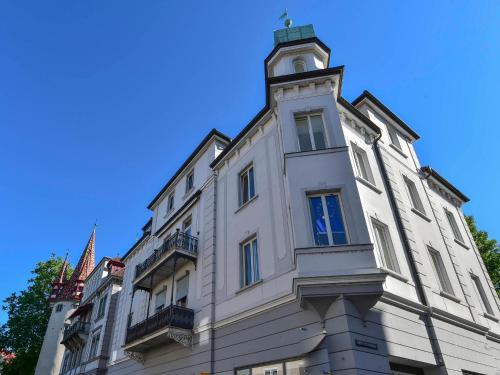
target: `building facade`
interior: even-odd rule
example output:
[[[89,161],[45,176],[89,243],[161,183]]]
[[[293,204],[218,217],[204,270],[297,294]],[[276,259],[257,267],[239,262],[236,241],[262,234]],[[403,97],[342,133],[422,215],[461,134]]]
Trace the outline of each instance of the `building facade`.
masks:
[[[125,265],[106,363],[108,374],[174,374],[269,375],[364,374],[500,374],[500,302],[460,209],[469,199],[431,167],[421,166],[413,146],[420,136],[367,90],[351,103],[342,97],[343,66],[330,67],[330,49],[315,36],[311,25],[275,31],[275,47],[265,60],[265,106],[233,140],[216,130],[211,131],[148,206],[153,215],[143,228],[143,235],[121,259]]]

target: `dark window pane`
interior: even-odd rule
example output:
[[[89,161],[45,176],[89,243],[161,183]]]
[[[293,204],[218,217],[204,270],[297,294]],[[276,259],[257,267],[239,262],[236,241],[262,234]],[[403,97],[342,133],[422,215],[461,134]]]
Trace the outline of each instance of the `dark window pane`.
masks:
[[[313,197],[309,198],[312,223],[313,227],[313,231],[314,241],[316,245],[329,245],[329,243],[324,214],[322,202],[321,197]]]
[[[313,135],[314,137],[315,149],[325,149],[326,147],[323,122],[322,117],[321,115],[316,115],[310,117]]]
[[[249,177],[249,194],[250,192],[249,198],[251,198],[255,196],[255,192],[254,175],[254,171],[251,167],[248,173]]]
[[[327,208],[330,222],[332,235],[334,244],[338,245],[341,244],[347,244],[346,234],[345,232],[341,209],[339,199],[337,195],[327,195],[326,200]]]

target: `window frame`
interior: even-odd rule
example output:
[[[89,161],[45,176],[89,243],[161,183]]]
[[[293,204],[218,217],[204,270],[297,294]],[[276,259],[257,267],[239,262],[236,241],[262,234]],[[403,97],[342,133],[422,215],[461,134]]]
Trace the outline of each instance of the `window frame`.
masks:
[[[175,191],[173,191],[168,195],[167,200],[167,214],[174,210],[175,198]]]
[[[175,280],[175,302],[176,306],[181,306],[186,307],[188,302],[189,291],[189,287],[190,283],[189,282],[189,278],[190,274],[186,272],[186,274],[180,277]],[[178,285],[182,280],[186,280],[187,287],[186,289],[186,293],[183,297],[179,298],[178,291],[179,291],[178,286]],[[182,305],[178,303],[181,301],[184,300]]]
[[[96,317],[96,320],[98,320],[102,318],[105,314],[107,301],[107,294],[106,294],[100,298],[99,301]]]
[[[334,191],[330,192],[322,192],[310,193],[306,194],[308,211],[309,211],[309,215],[311,235],[313,240],[313,246],[317,247],[324,246],[344,246],[350,244],[349,236],[345,214],[345,211],[340,191]],[[310,206],[311,203],[310,198],[320,197],[321,199],[326,228],[327,229],[328,245],[321,245],[317,243],[314,234],[314,224]],[[336,244],[333,239],[333,233],[330,220],[330,216],[328,212],[328,207],[326,201],[326,197],[331,195],[337,196],[338,201],[341,214],[341,218],[343,226],[346,242]]]
[[[299,152],[317,151],[327,149],[330,147],[326,125],[325,117],[323,111],[316,111],[304,113],[299,112],[294,114],[294,118],[296,135],[298,148]],[[299,135],[297,125],[297,119],[304,117],[308,120],[307,121],[309,140],[311,144],[311,150],[302,150],[300,143]],[[316,148],[316,142],[314,138],[314,133],[312,128],[311,119],[314,116],[320,116],[322,123],[322,130],[324,139],[325,147],[323,148]]]
[[[402,151],[402,148],[401,143],[399,138],[399,134],[397,130],[391,125],[387,125],[387,129],[389,137],[391,144],[399,150]]]
[[[165,308],[167,303],[167,287],[165,286],[159,291],[155,293],[155,298],[154,305],[155,313],[157,313]],[[160,296],[163,295],[164,297],[164,303],[160,305],[158,305],[158,297]]]
[[[239,246],[240,250],[240,287],[245,288],[257,283],[261,280],[260,267],[259,242],[256,233],[245,240],[241,242]],[[250,245],[251,263],[251,280],[247,283],[246,277],[247,273],[246,263],[246,253],[245,249],[246,245]],[[256,245],[255,250],[253,246],[254,242]]]
[[[307,66],[307,65],[304,59],[300,57],[298,57],[292,61],[292,65],[294,74],[298,74],[303,73],[308,71]],[[296,66],[297,64],[301,64],[303,70],[301,71],[297,71]]]
[[[102,332],[97,332],[92,335],[91,344],[90,348],[89,349],[89,353],[88,360],[92,360],[92,359],[96,358],[97,354],[98,347],[100,339],[101,333]]]
[[[248,165],[238,174],[239,196],[239,208],[249,202],[256,197],[255,170],[253,162]],[[244,185],[243,180],[244,176],[247,176],[247,185],[248,183],[247,189],[248,195],[246,198],[244,195]],[[252,176],[252,181],[250,181],[250,175]],[[251,188],[253,184],[253,195]],[[250,174],[250,170],[252,173]]]
[[[442,257],[440,252],[428,245],[427,248],[431,262],[431,266],[438,284],[440,291],[455,296],[455,293],[445,265]]]
[[[399,262],[392,238],[391,233],[389,226],[376,218],[372,217],[371,219],[374,238],[376,246],[382,262],[383,267],[389,270],[398,274],[401,274],[401,266]],[[384,248],[380,239],[380,235],[377,229],[381,230],[384,238],[383,239],[387,245],[387,249]],[[390,265],[388,262],[389,259]]]
[[[186,174],[185,189],[186,194],[190,192],[194,187],[194,168],[193,168]]]
[[[368,159],[368,155],[366,151],[355,143],[351,143],[352,151],[358,177],[375,186],[375,183],[372,169]],[[363,174],[362,169],[360,164],[363,164],[364,169],[367,175],[366,178]]]
[[[403,176],[404,180],[405,186],[410,202],[410,204],[412,208],[425,216],[426,214],[425,208],[423,204],[423,202],[418,191],[416,183],[410,178],[405,175]]]
[[[476,275],[472,273],[470,273],[474,288],[482,309],[484,314],[485,313],[494,316],[494,312],[489,300],[487,296],[479,276]]]
[[[462,243],[464,243],[464,239],[460,230],[454,214],[449,210],[445,208],[444,209],[446,218],[451,229],[454,239]]]
[[[190,214],[185,217],[185,218],[182,222],[182,232],[185,234],[189,234],[187,235],[192,236],[193,222],[192,215]],[[188,229],[189,231],[189,233],[185,233],[187,232]],[[188,223],[190,224],[187,224]]]
[[[55,312],[57,313],[62,311],[63,309],[63,304],[60,303],[56,305]]]

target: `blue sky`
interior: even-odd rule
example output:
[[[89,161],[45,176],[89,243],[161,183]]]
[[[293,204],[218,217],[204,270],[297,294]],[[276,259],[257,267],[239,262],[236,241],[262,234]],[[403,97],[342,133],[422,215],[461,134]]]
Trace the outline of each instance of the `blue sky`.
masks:
[[[369,89],[422,136],[416,145],[422,164],[430,164],[471,198],[464,211],[475,215],[481,228],[500,239],[498,222],[500,181],[497,102],[500,77],[500,3],[496,1],[268,1],[98,1],[1,1],[0,5],[0,299],[24,287],[35,262],[48,258],[51,251],[62,255],[69,249],[71,262],[76,262],[97,218],[97,257],[121,255],[132,245],[149,215],[145,207],[212,126],[234,137],[264,104],[263,60],[273,47],[273,30],[281,27],[280,15],[287,6],[295,25],[313,23],[317,36],[332,49],[332,65],[345,65],[343,96],[352,101],[363,89]],[[0,323],[6,315],[0,312]]]

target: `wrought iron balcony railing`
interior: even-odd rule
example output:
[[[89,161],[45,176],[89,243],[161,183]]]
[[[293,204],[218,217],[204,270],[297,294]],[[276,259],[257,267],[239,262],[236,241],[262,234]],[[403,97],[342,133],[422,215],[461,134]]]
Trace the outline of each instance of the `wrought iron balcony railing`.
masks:
[[[146,260],[136,266],[135,279],[139,278],[143,274],[157,265],[161,259],[164,259],[164,255],[171,250],[181,250],[195,257],[198,251],[198,238],[178,231],[167,239],[165,241],[159,248],[154,250],[153,254],[149,256]]]
[[[89,333],[90,323],[88,322],[77,321],[71,325],[65,328],[63,335],[63,339],[62,339],[61,343],[66,343],[70,340],[74,338],[80,337],[80,335],[88,335]]]
[[[150,334],[165,328],[176,328],[189,330],[193,330],[194,315],[194,311],[190,309],[175,305],[171,305],[161,310],[148,318],[132,326],[127,329],[126,342],[124,343],[128,344],[136,340],[141,339]]]

